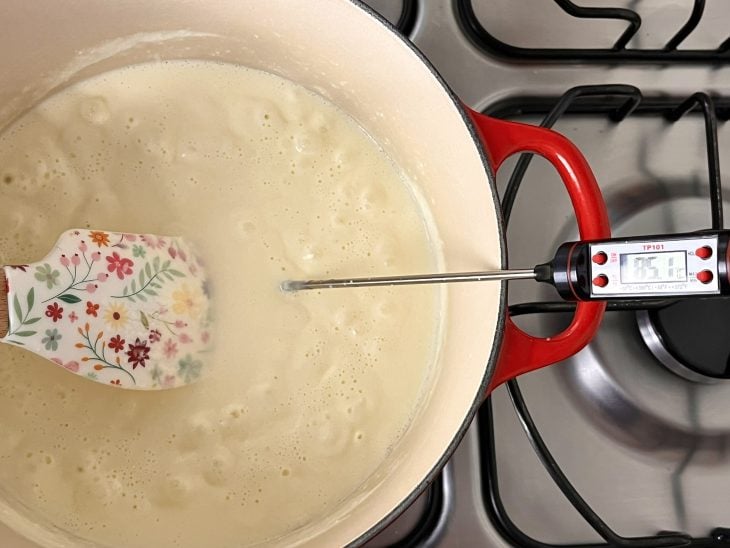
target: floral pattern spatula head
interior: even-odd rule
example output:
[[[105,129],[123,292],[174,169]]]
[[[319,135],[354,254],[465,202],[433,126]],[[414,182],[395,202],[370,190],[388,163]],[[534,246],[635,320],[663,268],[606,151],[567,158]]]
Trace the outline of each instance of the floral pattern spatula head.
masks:
[[[38,263],[3,267],[5,291],[0,291],[0,341],[36,353],[70,372],[100,383],[121,388],[152,390],[179,387],[198,380],[202,374],[211,345],[211,315],[208,283],[202,263],[189,244],[183,238],[152,235],[76,229],[63,233],[50,253]]]

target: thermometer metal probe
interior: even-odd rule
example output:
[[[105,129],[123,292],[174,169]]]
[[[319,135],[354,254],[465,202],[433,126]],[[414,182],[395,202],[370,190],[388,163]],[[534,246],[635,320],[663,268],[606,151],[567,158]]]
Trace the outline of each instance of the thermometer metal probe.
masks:
[[[453,273],[316,280],[287,280],[280,285],[284,291],[335,288],[385,286],[500,280],[531,279],[552,284],[564,299],[574,301],[726,295],[730,294],[728,245],[730,241],[730,230],[700,232],[588,241],[567,242],[559,246],[552,260],[530,269]]]

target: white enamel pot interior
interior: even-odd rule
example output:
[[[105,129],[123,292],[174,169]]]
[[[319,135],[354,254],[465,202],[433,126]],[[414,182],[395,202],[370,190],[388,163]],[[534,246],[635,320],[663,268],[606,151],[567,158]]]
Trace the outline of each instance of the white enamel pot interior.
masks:
[[[3,31],[0,36],[0,128],[51,92],[77,80],[117,67],[155,59],[189,58],[222,60],[274,72],[318,92],[352,115],[384,148],[418,186],[429,207],[442,244],[444,269],[454,271],[501,268],[506,260],[494,187],[485,154],[467,113],[414,48],[399,37],[369,10],[348,0],[159,0],[103,2],[96,0],[3,0],[0,9]],[[311,524],[276,543],[285,545],[340,546],[367,539],[410,503],[448,457],[469,423],[494,371],[504,328],[504,287],[497,283],[451,285],[445,289],[444,328],[437,371],[426,401],[390,457],[359,491],[325,519]],[[18,520],[26,536],[46,545],[66,545],[63,540],[15,514],[6,503],[0,518]]]

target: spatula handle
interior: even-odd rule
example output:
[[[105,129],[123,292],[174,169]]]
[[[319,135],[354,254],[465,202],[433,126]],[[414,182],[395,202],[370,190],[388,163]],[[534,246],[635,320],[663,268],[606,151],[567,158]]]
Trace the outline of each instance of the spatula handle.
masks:
[[[4,273],[4,269],[0,267],[0,339],[7,335],[9,328],[9,316],[7,296],[8,292],[7,281]]]

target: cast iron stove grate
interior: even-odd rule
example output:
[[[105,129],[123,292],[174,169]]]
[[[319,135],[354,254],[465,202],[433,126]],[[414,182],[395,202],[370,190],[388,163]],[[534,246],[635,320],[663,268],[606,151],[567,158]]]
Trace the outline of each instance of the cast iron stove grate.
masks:
[[[530,48],[514,46],[498,39],[486,29],[478,19],[473,6],[473,0],[455,0],[455,7],[457,18],[464,33],[477,48],[491,55],[514,61],[604,63],[623,62],[645,62],[662,63],[677,62],[699,64],[713,63],[720,64],[730,62],[730,37],[726,38],[716,49],[678,49],[682,42],[695,31],[705,12],[705,0],[694,0],[693,8],[688,19],[660,49],[627,48],[627,45],[640,29],[642,21],[638,13],[632,9],[603,7],[582,7],[569,0],[553,0],[567,14],[578,19],[597,19],[626,21],[627,26],[611,48]]]
[[[550,128],[563,114],[605,116],[617,123],[629,116],[661,116],[674,123],[687,113],[703,113],[707,143],[708,173],[713,230],[723,228],[722,194],[718,153],[717,121],[730,119],[730,97],[712,97],[701,91],[686,98],[659,96],[643,96],[638,87],[627,85],[577,86],[569,90],[561,97],[522,97],[503,100],[486,109],[484,113],[499,117],[506,117],[528,114],[541,114],[545,116],[541,125]],[[633,547],[730,546],[730,529],[716,528],[703,538],[694,538],[683,533],[659,532],[656,536],[628,538],[620,535],[611,529],[577,492],[550,453],[531,416],[516,379],[506,383],[509,395],[522,426],[535,452],[557,486],[589,525],[605,540],[606,544],[591,544],[575,545],[584,548],[612,546]],[[517,546],[527,548],[550,548],[554,546],[529,537],[518,528],[508,515],[500,497],[491,401],[487,400],[480,410],[479,417],[482,463],[483,493],[487,512],[505,539]],[[517,163],[505,191],[502,206],[506,224],[509,219],[517,192],[531,160],[532,154],[523,154]],[[575,303],[561,302],[522,303],[510,306],[510,312],[513,316],[525,314],[559,312],[573,312]],[[675,304],[675,300],[652,301],[646,300],[625,300],[608,303],[607,311],[660,309]]]

